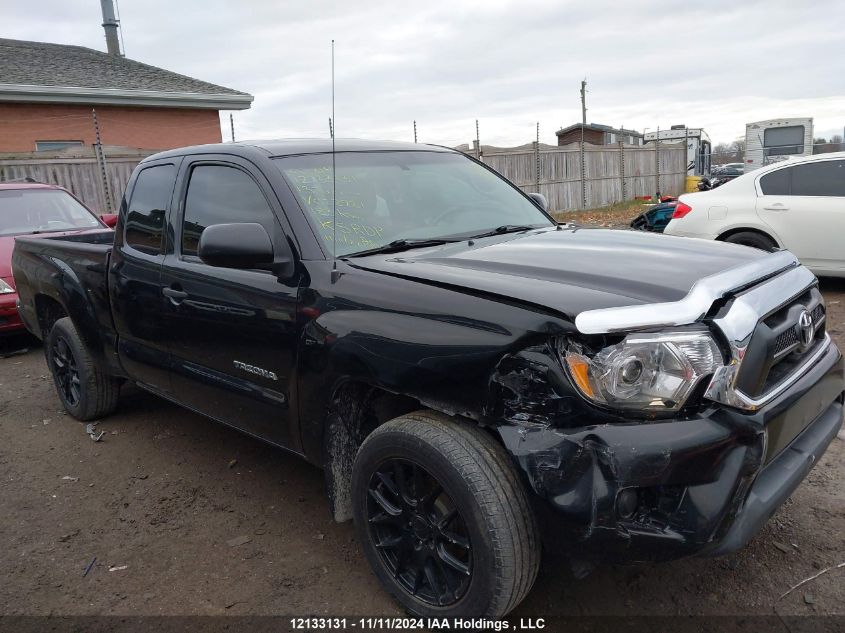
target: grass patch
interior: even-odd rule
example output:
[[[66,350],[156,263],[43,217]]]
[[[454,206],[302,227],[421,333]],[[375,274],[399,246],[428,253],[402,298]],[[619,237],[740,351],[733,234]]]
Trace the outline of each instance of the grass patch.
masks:
[[[575,211],[557,212],[551,215],[558,221],[563,222],[610,227],[627,226],[631,220],[643,211],[650,204],[645,201],[639,200],[628,200],[607,206]]]

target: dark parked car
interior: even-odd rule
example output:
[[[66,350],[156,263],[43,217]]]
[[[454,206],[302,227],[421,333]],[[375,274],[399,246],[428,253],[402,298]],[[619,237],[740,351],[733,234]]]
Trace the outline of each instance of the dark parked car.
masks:
[[[652,206],[637,216],[630,224],[631,228],[651,232],[662,233],[665,228],[671,219],[677,204],[676,200],[663,202]]]
[[[767,253],[737,245],[559,225],[548,216],[539,197],[530,197],[480,163],[452,150],[417,144],[339,141],[335,155],[329,140],[209,145],[164,152],[141,161],[129,183],[115,232],[18,240],[13,259],[23,321],[44,342],[48,364],[65,410],[82,421],[113,412],[124,380],[293,452],[324,468],[330,506],[337,521],[354,519],[359,541],[378,579],[411,613],[441,617],[505,615],[529,593],[540,563],[541,534],[569,547],[575,559],[643,561],[726,554],[743,546],[796,488],[843,425],[843,357],[825,332],[825,306],[814,276],[788,252]]]
[[[721,166],[714,166],[711,171],[713,179],[718,180],[719,184],[723,184],[744,174],[744,166],[733,164]]]

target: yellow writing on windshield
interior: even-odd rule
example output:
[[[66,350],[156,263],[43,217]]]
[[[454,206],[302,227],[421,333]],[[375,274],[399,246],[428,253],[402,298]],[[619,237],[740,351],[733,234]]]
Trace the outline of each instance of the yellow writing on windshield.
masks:
[[[347,251],[360,250],[376,247],[384,243],[385,227],[374,222],[373,209],[374,195],[368,192],[364,183],[358,180],[354,174],[338,172],[336,178],[337,196],[333,207],[332,192],[333,180],[331,167],[317,167],[313,168],[290,170],[287,174],[299,198],[317,221],[320,234],[326,243],[331,243],[336,239],[338,245],[343,245]],[[336,219],[336,227],[332,219]]]

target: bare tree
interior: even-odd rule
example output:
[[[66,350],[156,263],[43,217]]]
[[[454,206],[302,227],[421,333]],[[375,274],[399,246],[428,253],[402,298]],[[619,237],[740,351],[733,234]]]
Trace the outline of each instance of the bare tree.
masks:
[[[711,163],[716,165],[731,162],[732,154],[730,145],[726,143],[719,143],[713,147]]]
[[[730,146],[730,150],[732,153],[732,160],[729,162],[743,162],[746,148],[746,142],[744,138],[738,138],[732,142]]]

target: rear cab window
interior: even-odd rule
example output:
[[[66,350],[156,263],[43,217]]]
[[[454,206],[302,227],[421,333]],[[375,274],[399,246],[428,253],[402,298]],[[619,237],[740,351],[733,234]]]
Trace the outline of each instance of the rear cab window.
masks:
[[[160,255],[163,251],[163,238],[166,214],[175,181],[176,167],[172,164],[162,164],[143,169],[138,175],[128,204],[124,232],[124,240],[127,246],[149,255]]]

